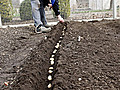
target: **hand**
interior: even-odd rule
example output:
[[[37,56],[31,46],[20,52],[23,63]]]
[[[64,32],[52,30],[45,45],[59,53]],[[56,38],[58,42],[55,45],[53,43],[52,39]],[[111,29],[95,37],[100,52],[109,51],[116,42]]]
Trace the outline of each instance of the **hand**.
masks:
[[[49,7],[52,8],[52,4],[48,4]]]
[[[38,8],[40,8],[40,4],[38,4]]]
[[[57,17],[60,22],[63,23],[64,21],[64,20],[59,14]]]
[[[38,5],[38,8],[40,8],[40,1],[38,0],[36,0],[36,4]]]

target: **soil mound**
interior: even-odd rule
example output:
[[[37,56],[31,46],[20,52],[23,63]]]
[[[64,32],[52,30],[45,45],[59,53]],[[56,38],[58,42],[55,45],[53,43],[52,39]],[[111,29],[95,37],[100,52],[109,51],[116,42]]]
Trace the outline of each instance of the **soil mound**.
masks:
[[[48,69],[50,65],[49,61],[50,55],[51,55],[55,45],[58,40],[60,36],[62,31],[61,31],[63,28],[65,26],[59,23],[58,25],[53,27],[51,32],[42,34],[34,34],[33,31],[34,28],[32,27],[12,28],[8,28],[3,31],[4,30],[1,30],[1,34],[4,35],[6,32],[7,36],[5,38],[3,35],[3,39],[4,42],[0,44],[10,45],[6,47],[9,51],[3,50],[7,52],[6,53],[5,55],[1,55],[1,58],[4,58],[0,61],[4,60],[4,63],[1,63],[2,69],[6,71],[1,71],[1,78],[4,78],[4,80],[1,79],[1,83],[6,82],[4,81],[8,80],[10,85],[10,83],[14,83],[13,84],[7,87],[7,86],[2,85],[2,90],[47,90],[48,80],[47,82]],[[8,64],[6,59],[9,59],[9,63]],[[7,55],[8,55],[9,53],[9,57],[3,57]],[[7,69],[9,68],[5,65],[8,65],[11,68]],[[6,40],[6,38],[8,42],[6,43],[4,40]],[[6,73],[10,74],[7,77]],[[14,54],[15,54],[15,56],[11,56]],[[5,47],[5,46],[3,47],[4,49]],[[11,57],[12,59],[12,60],[10,59]],[[2,51],[1,53],[3,53]],[[6,64],[5,63],[6,61]]]
[[[9,86],[1,85],[2,90],[48,90],[47,86],[48,84],[47,75],[48,77],[48,69],[50,65],[49,59],[54,49],[54,47],[62,34],[62,31],[65,25],[68,29],[65,31],[65,35],[62,41],[60,49],[59,49],[55,58],[57,59],[56,61],[53,81],[52,82],[52,86],[53,84],[52,90],[120,90],[120,20],[107,21],[103,21],[99,22],[72,22],[74,21],[63,23],[65,24],[59,24],[53,27],[51,32],[44,34],[34,34],[33,31],[34,28],[32,27],[14,28],[0,29],[0,45],[1,43],[0,50],[0,83],[7,81],[12,84]]]
[[[75,22],[70,22],[67,27],[66,33],[61,45],[62,46],[60,49],[60,55],[58,59],[57,70],[59,71],[55,74],[54,79],[54,83],[55,85],[54,90],[119,90],[120,88],[120,20],[115,20],[117,21],[111,21],[91,22],[81,22],[83,23]]]

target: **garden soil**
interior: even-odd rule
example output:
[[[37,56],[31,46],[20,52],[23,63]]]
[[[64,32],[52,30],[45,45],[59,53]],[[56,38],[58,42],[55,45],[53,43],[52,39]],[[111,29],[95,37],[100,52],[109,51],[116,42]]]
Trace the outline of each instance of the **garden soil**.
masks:
[[[53,27],[51,32],[47,33],[39,34],[35,34],[33,26],[26,27],[12,28],[9,27],[5,29],[0,29],[0,86],[1,90],[50,90],[46,87],[49,83],[47,79],[48,73],[48,69],[50,65],[49,59],[52,54],[54,47],[58,41],[62,33],[64,26],[67,27],[60,48],[56,54],[55,58],[55,62],[53,78],[52,83],[52,90],[120,90],[120,20],[106,21],[104,20],[99,22],[95,21],[96,22],[76,22],[72,21],[70,22],[66,22],[63,24],[59,23]],[[8,85],[5,85],[4,82],[8,83]]]

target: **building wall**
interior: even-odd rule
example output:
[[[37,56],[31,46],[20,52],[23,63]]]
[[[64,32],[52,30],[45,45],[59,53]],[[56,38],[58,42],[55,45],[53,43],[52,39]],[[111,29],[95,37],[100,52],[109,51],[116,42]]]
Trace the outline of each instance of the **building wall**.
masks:
[[[21,3],[25,0],[20,0],[20,4]]]
[[[77,5],[76,0],[70,0],[70,7],[72,11],[76,9],[77,7]]]
[[[100,10],[109,9],[110,7],[110,1],[112,0],[70,0],[70,6],[72,10],[73,8],[75,9],[79,8],[78,9],[82,8],[81,9],[85,8],[83,9],[89,8],[93,10]],[[120,5],[120,0],[116,0],[117,6]]]
[[[109,9],[110,7],[110,1],[112,0],[89,0],[89,7],[93,10],[100,10]],[[120,0],[116,0],[117,6],[119,1]]]
[[[89,8],[93,10],[100,10],[104,9],[104,5],[103,5],[105,2],[105,0],[104,1],[102,0],[89,0]],[[109,3],[110,0],[106,1]],[[107,5],[108,5],[108,4],[107,3]]]
[[[77,6],[77,8],[88,8],[89,6],[89,0],[76,0]]]
[[[19,8],[20,4],[20,0],[12,0],[13,9],[14,8]]]

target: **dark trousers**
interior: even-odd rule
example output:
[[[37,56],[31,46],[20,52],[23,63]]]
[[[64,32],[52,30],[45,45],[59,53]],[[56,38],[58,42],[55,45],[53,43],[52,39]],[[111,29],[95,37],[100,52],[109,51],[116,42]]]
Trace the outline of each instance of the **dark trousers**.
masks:
[[[60,13],[59,9],[58,0],[55,0],[55,2],[53,6],[53,11],[54,11],[56,16],[58,16]]]
[[[55,0],[55,2],[53,6],[51,7],[53,7],[53,11],[54,11],[56,16],[58,16],[60,13],[59,9],[58,0]],[[39,0],[40,2],[41,3],[42,3],[44,7],[47,6],[48,6],[49,2],[50,4],[49,0]]]

